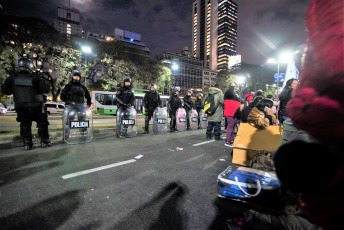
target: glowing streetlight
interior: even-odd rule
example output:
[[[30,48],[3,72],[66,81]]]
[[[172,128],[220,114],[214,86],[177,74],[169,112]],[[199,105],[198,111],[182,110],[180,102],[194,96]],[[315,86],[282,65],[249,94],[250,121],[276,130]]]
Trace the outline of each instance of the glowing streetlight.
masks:
[[[269,58],[267,61],[268,64],[277,64],[277,94],[279,93],[279,78],[280,72],[279,74],[280,63],[287,63],[293,60],[293,53],[291,52],[285,52],[283,53],[282,53],[278,60],[277,60],[273,58]]]
[[[92,52],[92,50],[90,46],[82,45],[81,44],[81,49],[83,53],[87,54],[91,54]],[[86,54],[85,57],[85,88],[87,84],[86,81],[87,81],[86,76],[86,69],[87,63]]]
[[[242,76],[238,76],[237,79],[237,81],[239,85],[243,85],[245,83],[246,79],[246,77]]]
[[[81,48],[83,53],[88,53],[86,54],[92,53],[92,51],[91,47],[87,46],[82,46]]]
[[[172,66],[171,65],[172,70],[176,71],[180,68],[179,67],[176,63],[173,63]]]

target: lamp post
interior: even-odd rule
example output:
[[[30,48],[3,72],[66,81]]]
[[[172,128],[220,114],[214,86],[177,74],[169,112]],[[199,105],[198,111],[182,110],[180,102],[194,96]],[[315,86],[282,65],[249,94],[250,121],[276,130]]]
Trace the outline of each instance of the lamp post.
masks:
[[[82,51],[85,55],[85,88],[87,85],[86,81],[87,79],[86,69],[87,63],[86,54],[88,54],[92,53],[92,51],[91,47],[84,45],[82,45],[81,48]]]
[[[286,63],[290,62],[293,58],[293,53],[289,52],[284,52],[286,53],[282,53],[282,54],[278,60],[277,60],[274,58],[269,58],[267,61],[268,64],[277,64],[277,96],[279,93],[279,83],[280,67],[280,63]]]

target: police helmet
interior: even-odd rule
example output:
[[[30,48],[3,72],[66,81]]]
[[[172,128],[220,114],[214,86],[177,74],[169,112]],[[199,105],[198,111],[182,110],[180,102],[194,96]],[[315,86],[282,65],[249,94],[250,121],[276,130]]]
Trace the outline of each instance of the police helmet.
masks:
[[[155,87],[154,88],[156,91],[157,87],[155,83],[151,83],[150,85],[150,89],[151,87]]]
[[[79,71],[79,70],[76,69],[72,71],[72,76],[78,75],[81,79],[81,75]]]
[[[176,91],[180,92],[180,88],[181,87],[177,86],[174,88],[174,92],[176,92]]]
[[[198,97],[199,96],[203,97],[203,94],[202,93],[198,93],[197,96]]]
[[[21,71],[31,72],[35,71],[35,66],[32,60],[25,58],[20,58],[18,61],[18,69],[21,73]]]
[[[123,80],[124,84],[126,82],[130,82],[131,84],[131,78],[129,76],[125,76]]]
[[[187,93],[190,93],[192,95],[193,94],[192,90],[187,90]]]

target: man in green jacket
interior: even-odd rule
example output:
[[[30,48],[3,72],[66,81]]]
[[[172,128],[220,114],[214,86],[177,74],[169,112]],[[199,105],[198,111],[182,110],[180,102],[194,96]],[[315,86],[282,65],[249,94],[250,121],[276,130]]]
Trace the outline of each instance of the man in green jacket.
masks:
[[[224,96],[223,92],[219,89],[217,84],[213,85],[215,86],[209,88],[209,94],[207,95],[214,95],[215,106],[218,107],[213,115],[208,115],[208,124],[206,132],[206,137],[209,141],[211,139],[213,128],[214,130],[215,140],[220,142],[221,138],[221,123],[223,115],[224,100]]]

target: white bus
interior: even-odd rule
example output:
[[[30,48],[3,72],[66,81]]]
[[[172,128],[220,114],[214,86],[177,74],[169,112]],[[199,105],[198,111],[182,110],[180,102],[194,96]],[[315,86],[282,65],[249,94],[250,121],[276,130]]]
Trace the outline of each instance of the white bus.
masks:
[[[117,106],[114,102],[114,100],[116,96],[116,92],[102,91],[91,91],[90,94],[91,99],[92,103],[91,108],[94,114],[101,114],[116,115],[117,107]]]
[[[116,92],[100,91],[91,91],[90,94],[92,102],[91,109],[92,107],[93,113],[100,114],[105,114],[116,115],[117,107],[115,100],[116,96]],[[142,113],[144,114],[143,100],[145,93],[138,92],[134,92],[135,98],[135,102],[134,106],[137,112],[138,113]],[[162,106],[166,108],[167,104],[169,96],[160,96],[160,97],[162,101]]]

